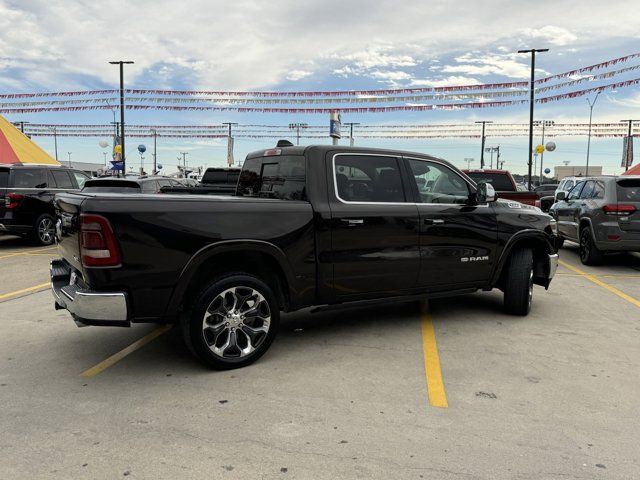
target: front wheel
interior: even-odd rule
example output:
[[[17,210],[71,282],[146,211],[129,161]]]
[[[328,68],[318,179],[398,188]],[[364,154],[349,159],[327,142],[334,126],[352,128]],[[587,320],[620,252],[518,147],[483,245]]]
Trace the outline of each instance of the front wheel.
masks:
[[[267,350],[275,338],[279,324],[279,307],[274,294],[270,287],[256,277],[242,273],[234,273],[214,280],[200,292],[182,324],[185,342],[194,355],[206,365],[216,369],[230,369],[244,367],[258,360]]]
[[[512,314],[525,316],[529,313],[531,309],[533,290],[533,257],[532,250],[528,248],[521,248],[512,252],[509,261],[504,281],[504,305],[507,312]]]

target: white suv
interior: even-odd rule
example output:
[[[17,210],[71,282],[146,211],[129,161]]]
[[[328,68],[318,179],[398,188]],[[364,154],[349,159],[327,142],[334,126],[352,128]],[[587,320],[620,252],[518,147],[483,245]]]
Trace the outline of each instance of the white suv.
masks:
[[[555,191],[554,196],[554,201],[557,201],[557,195],[560,191],[565,192],[565,196],[577,183],[583,182],[585,177],[580,177],[570,176],[568,177],[564,177],[559,183]]]

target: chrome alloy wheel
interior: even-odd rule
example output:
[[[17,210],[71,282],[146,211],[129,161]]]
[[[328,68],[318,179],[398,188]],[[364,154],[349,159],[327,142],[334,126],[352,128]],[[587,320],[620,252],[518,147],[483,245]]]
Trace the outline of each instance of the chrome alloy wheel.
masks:
[[[54,237],[55,229],[53,221],[51,218],[45,217],[39,222],[38,227],[38,237],[42,244],[48,245],[52,243]]]
[[[269,305],[263,295],[252,287],[242,286],[236,286],[223,291],[215,297],[208,307],[203,318],[202,328],[205,341],[210,350],[217,356],[225,358],[240,358],[251,354],[265,339],[269,331],[271,316]]]

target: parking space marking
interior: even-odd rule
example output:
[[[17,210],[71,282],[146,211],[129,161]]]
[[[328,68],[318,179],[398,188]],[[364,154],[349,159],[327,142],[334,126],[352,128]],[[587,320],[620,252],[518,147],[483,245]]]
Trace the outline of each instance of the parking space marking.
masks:
[[[429,402],[432,407],[447,408],[448,404],[442,375],[434,328],[431,315],[428,310],[428,306],[426,302],[423,305],[421,317],[421,323],[425,370]]]
[[[173,325],[163,325],[120,351],[81,373],[81,376],[89,378],[93,377],[115,364],[127,356],[141,348],[159,336],[171,329]]]
[[[57,245],[53,247],[48,247],[40,249],[24,250],[3,255],[0,255],[0,259],[3,259],[18,256],[26,255],[39,254],[42,252],[48,252],[52,250],[57,249]],[[49,253],[52,254],[54,253]]]
[[[563,261],[559,261],[560,265],[576,273],[594,283],[629,302],[638,307],[640,307],[640,300],[636,299],[607,283],[599,279],[595,276],[584,271],[574,266]]]
[[[38,291],[42,291],[49,287],[51,283],[47,282],[41,284],[26,288],[4,294],[0,294],[0,302],[5,301],[24,294],[31,293],[35,293]]]

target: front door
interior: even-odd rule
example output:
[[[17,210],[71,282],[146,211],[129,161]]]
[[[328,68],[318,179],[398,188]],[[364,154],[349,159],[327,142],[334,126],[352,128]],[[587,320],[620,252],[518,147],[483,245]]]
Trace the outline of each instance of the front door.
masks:
[[[477,205],[469,205],[471,186],[460,174],[446,164],[431,160],[408,158],[406,160],[411,179],[415,180],[414,189],[420,220],[420,236],[421,266],[418,283],[430,291],[446,290],[486,284],[491,275],[496,261],[497,227],[497,220],[494,208],[491,204]]]
[[[418,232],[418,214],[417,207],[410,198],[403,181],[403,165],[397,156],[359,153],[340,154],[331,154],[326,160],[331,202],[331,229],[333,277],[333,287],[336,298],[343,299],[403,295],[416,286],[420,263]]]

